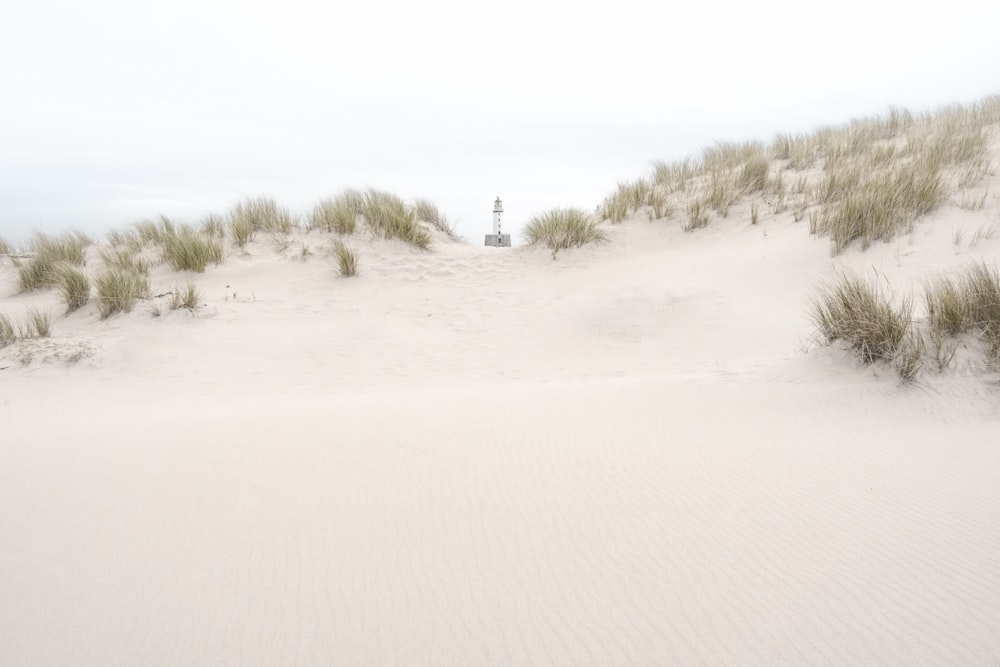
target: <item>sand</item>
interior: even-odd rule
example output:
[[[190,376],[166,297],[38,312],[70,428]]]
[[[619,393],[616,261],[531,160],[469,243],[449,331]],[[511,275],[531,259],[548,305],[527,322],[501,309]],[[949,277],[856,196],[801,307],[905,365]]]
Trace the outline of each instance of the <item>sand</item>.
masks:
[[[202,308],[151,314],[150,303],[101,322],[93,305],[55,322],[53,337],[0,349],[0,665],[335,665],[1000,664],[1000,404],[999,378],[963,347],[954,367],[905,386],[888,366],[862,367],[846,350],[817,343],[806,313],[816,286],[842,269],[875,270],[900,291],[975,259],[1000,260],[1000,237],[955,246],[954,229],[974,230],[996,219],[996,208],[971,212],[948,206],[896,241],[831,257],[829,244],[786,216],[752,227],[744,210],[691,235],[672,224],[636,219],[609,229],[609,242],[558,254],[534,248],[492,249],[437,240],[431,253],[360,237],[361,276],[340,279],[319,235],[301,235],[314,252],[305,259],[261,241],[200,276],[153,269],[154,292],[194,277],[205,296]],[[0,311],[14,315],[31,305],[58,307],[54,292],[14,296],[10,262],[0,265]]]

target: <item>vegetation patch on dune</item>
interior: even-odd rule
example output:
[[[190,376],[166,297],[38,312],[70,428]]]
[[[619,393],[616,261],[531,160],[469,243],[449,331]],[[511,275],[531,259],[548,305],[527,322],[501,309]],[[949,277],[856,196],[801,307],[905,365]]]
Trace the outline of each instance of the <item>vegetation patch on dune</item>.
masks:
[[[140,250],[130,245],[120,246],[112,245],[111,247],[101,250],[100,255],[101,260],[106,268],[114,268],[132,271],[137,273],[148,274],[150,268],[150,264],[142,255]]]
[[[58,268],[64,264],[83,266],[85,262],[85,250],[92,243],[88,236],[78,232],[69,232],[53,238],[40,232],[31,240],[29,247],[32,257],[19,267],[19,291],[24,292],[53,285],[58,280]]]
[[[193,311],[197,308],[203,296],[192,281],[188,281],[184,287],[176,287],[173,292],[170,306],[171,310],[185,309]]]
[[[930,353],[939,370],[944,370],[952,361],[958,348],[958,336],[975,333],[983,343],[987,364],[1000,363],[1000,275],[996,268],[980,263],[970,266],[957,276],[941,276],[928,282],[923,289],[928,316],[922,321],[912,320],[913,302],[908,296],[894,301],[878,282],[847,274],[821,289],[811,306],[811,320],[826,342],[845,341],[856,353],[862,363],[869,364],[879,361],[891,362],[904,380],[912,380],[922,368],[926,356]]]
[[[358,265],[358,254],[339,238],[333,242],[332,250],[337,262],[340,275],[347,277],[352,277],[357,275]]]
[[[0,313],[0,348],[6,347],[16,341],[17,337],[15,327],[7,315],[3,313]]]
[[[362,212],[363,195],[355,190],[347,189],[336,196],[322,200],[315,205],[308,219],[307,225],[310,230],[319,230],[341,234],[353,234],[357,229],[358,217]]]
[[[68,314],[82,307],[89,301],[91,288],[89,279],[83,271],[70,265],[65,265],[60,269],[58,286]]]
[[[524,233],[530,245],[541,244],[552,250],[554,254],[563,249],[582,246],[586,244],[601,241],[606,238],[596,222],[583,210],[575,208],[556,208],[542,214],[532,217],[524,229]]]
[[[388,239],[397,239],[421,249],[427,249],[431,241],[430,233],[418,223],[415,211],[396,195],[383,191],[370,189],[364,194],[361,204],[361,214],[368,227],[375,235]]]
[[[209,263],[220,264],[223,258],[223,250],[219,241],[214,238],[201,235],[189,230],[185,230],[181,233],[165,238],[163,245],[163,256],[174,269],[192,271],[200,273],[204,272]]]
[[[149,282],[146,276],[126,270],[116,269],[108,269],[99,274],[96,279],[96,292],[100,316],[103,320],[117,312],[130,312],[136,300],[148,298],[150,290]]]
[[[727,219],[734,205],[748,199],[746,210],[756,212],[752,224],[791,210],[794,222],[809,218],[811,233],[831,238],[833,253],[839,253],[857,242],[864,250],[877,240],[887,241],[908,230],[916,220],[940,207],[953,192],[974,187],[992,172],[989,152],[990,128],[1000,124],[1000,96],[992,96],[967,106],[956,105],[920,115],[892,107],[885,115],[852,120],[840,126],[824,127],[810,133],[777,135],[769,145],[759,141],[717,143],[704,149],[699,156],[674,162],[654,161],[649,176],[621,184],[596,208],[599,219],[619,223],[644,207],[650,220],[663,218],[672,210],[687,211],[681,225],[689,231],[706,227],[710,210]],[[983,192],[961,197],[967,208],[982,206]]]
[[[904,300],[899,306],[895,306],[878,284],[855,275],[845,274],[820,290],[819,296],[813,301],[811,313],[812,321],[828,343],[842,339],[855,351],[862,362],[868,364],[878,361],[891,361],[897,354],[909,329],[912,312],[912,301]]]
[[[443,233],[451,239],[456,240],[459,239],[453,227],[449,222],[444,214],[441,213],[437,206],[427,199],[416,199],[413,206],[416,220],[428,223],[435,229]]]
[[[272,199],[268,197],[255,197],[246,199],[234,205],[230,212],[230,225],[248,226],[254,231],[288,234],[296,225],[295,219],[287,209],[279,205]]]
[[[991,268],[984,263],[970,265],[961,275],[954,277],[940,277],[927,284],[924,291],[928,315],[928,324],[932,339],[938,345],[938,341],[970,332],[977,333],[985,344],[988,359],[993,362],[1000,361],[1000,275],[995,267]]]

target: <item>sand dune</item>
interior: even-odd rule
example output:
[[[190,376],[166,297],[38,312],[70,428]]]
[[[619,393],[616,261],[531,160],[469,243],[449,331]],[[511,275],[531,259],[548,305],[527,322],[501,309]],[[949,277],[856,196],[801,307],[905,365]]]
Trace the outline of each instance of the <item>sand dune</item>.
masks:
[[[955,225],[979,225],[997,215],[994,207],[968,221],[953,207],[922,221],[910,236],[831,258],[829,245],[788,216],[750,227],[742,210],[696,234],[638,219],[610,228],[608,242],[558,254],[530,248],[495,249],[438,241],[429,253],[394,242],[356,239],[363,263],[358,279],[340,279],[330,259],[318,251],[302,261],[262,243],[197,277],[205,304],[152,317],[149,304],[102,321],[92,306],[54,322],[53,335],[0,349],[0,663],[5,665],[940,664],[996,664],[1000,658],[1000,402],[996,375],[972,357],[906,386],[889,367],[862,367],[844,350],[817,344],[806,313],[815,286],[842,268],[873,269],[904,289],[968,260],[1000,258],[1000,237],[960,248],[950,241]],[[3,312],[57,304],[56,294],[44,291],[2,299]],[[155,292],[188,278],[160,266],[151,272]],[[13,294],[15,274],[8,262],[0,268],[0,294]],[[325,237],[301,235],[318,249]]]

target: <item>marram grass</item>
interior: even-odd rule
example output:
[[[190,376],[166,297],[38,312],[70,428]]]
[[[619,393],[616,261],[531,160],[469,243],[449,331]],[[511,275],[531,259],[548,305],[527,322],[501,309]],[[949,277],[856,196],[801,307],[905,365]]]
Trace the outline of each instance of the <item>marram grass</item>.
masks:
[[[130,271],[115,269],[108,269],[98,275],[95,282],[98,306],[101,319],[105,319],[116,312],[130,312],[138,299],[143,299],[149,296],[149,282],[147,277]]]
[[[338,239],[333,242],[332,250],[337,262],[340,275],[346,277],[353,277],[357,275],[359,259],[358,254],[342,240]]]
[[[912,310],[912,300],[904,299],[897,307],[877,283],[852,274],[843,274],[835,281],[821,289],[819,294],[812,303],[811,318],[813,323],[828,343],[838,340],[846,342],[864,364],[869,364],[878,361],[893,361],[909,332]]]
[[[53,285],[58,278],[57,267],[63,263],[81,267],[85,262],[85,249],[92,242],[86,235],[76,232],[72,232],[53,237],[38,233],[31,242],[29,247],[34,256],[19,268],[19,291],[24,292]]]
[[[59,271],[58,286],[68,314],[82,307],[89,301],[91,288],[90,282],[85,273],[78,268],[71,265],[63,265]]]
[[[213,237],[204,236],[189,231],[166,238],[163,244],[163,258],[176,270],[186,270],[200,273],[204,272],[210,262],[217,265],[222,262],[223,252],[221,243]]]
[[[594,221],[582,210],[574,208],[557,208],[533,217],[523,230],[529,244],[541,244],[552,250],[554,254],[560,250],[575,247],[604,240],[605,236]]]

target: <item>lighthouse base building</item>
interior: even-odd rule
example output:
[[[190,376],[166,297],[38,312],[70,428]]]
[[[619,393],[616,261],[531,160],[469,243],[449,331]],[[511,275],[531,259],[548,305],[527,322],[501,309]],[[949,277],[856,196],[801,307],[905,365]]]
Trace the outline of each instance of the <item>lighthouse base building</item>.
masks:
[[[511,247],[510,235],[502,233],[502,220],[503,208],[501,200],[498,196],[494,204],[493,215],[493,233],[485,235],[485,245],[493,247]]]
[[[485,245],[495,247],[511,247],[511,238],[509,234],[487,234],[485,237]]]

